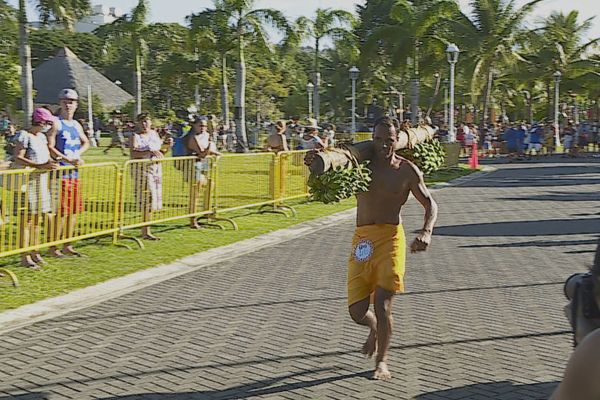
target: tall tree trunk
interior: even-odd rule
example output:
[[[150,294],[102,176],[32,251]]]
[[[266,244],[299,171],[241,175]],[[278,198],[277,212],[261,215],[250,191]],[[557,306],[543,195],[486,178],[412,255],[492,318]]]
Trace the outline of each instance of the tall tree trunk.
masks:
[[[550,81],[546,81],[547,101],[547,109],[548,121],[553,121],[554,105],[554,95]]]
[[[481,125],[485,126],[488,118],[488,110],[491,93],[492,88],[493,76],[493,70],[491,66],[490,66],[487,77],[485,92],[483,106],[481,122]]]
[[[313,79],[314,88],[313,91],[313,116],[318,122],[320,119],[320,84],[321,78],[319,70],[319,60],[320,44],[319,39],[316,39],[315,46],[315,69]]]
[[[141,57],[139,43],[136,43],[134,47],[135,47],[135,69],[134,73],[135,97],[135,114],[134,118],[137,118],[138,115],[142,113],[142,85],[141,62]]]
[[[415,51],[413,63],[413,77],[411,80],[411,123],[414,127],[419,121],[419,112],[420,90],[419,63],[418,59],[419,55],[419,47],[420,43],[417,39],[415,42]]]
[[[222,54],[221,71],[221,99],[222,119],[224,126],[229,126],[229,109],[228,96],[229,96],[228,92],[227,71],[227,63],[226,54]]]
[[[248,144],[246,131],[245,114],[245,87],[246,71],[244,55],[244,43],[240,25],[238,32],[238,61],[236,64],[236,82],[235,105],[235,117],[236,127],[237,145],[236,152],[248,152]]]
[[[434,93],[430,101],[430,103],[426,116],[429,117],[435,102],[440,91],[441,76],[442,75],[438,73],[436,80]]]
[[[31,51],[29,43],[29,35],[27,25],[27,21],[25,0],[19,0],[19,32],[20,44],[19,48],[21,71],[22,108],[24,113],[24,117],[23,126],[27,127],[30,126],[33,110],[33,81],[31,63]]]

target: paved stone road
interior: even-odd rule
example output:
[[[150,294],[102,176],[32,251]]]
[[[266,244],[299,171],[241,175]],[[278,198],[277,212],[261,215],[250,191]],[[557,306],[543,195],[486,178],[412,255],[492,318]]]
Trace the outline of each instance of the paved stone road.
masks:
[[[562,162],[499,165],[499,171],[436,192],[441,214],[430,252],[408,257],[407,293],[395,299],[395,329],[390,366],[395,376],[391,383],[369,381],[372,364],[357,353],[368,332],[352,324],[345,309],[345,264],[354,221],[345,220],[316,233],[150,287],[94,307],[0,336],[0,399],[301,399],[546,399],[559,380],[570,351],[569,328],[562,313],[564,279],[591,262],[595,240],[600,232],[600,163],[592,161]],[[409,239],[422,221],[422,211],[413,200],[404,212]]]

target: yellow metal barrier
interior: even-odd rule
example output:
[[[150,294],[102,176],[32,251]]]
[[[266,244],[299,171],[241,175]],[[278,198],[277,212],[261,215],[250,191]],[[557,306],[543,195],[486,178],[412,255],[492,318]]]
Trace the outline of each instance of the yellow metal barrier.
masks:
[[[304,165],[304,158],[308,151],[304,150],[296,151],[282,152],[278,153],[280,170],[280,180],[279,201],[283,201],[306,197],[309,195],[307,182],[310,174],[308,167]]]
[[[214,173],[216,183],[213,198],[213,209],[215,213],[273,204],[277,201],[279,187],[276,174],[280,173],[276,168],[277,156],[273,153],[253,153],[251,154],[240,154],[223,156],[217,159]]]
[[[0,171],[2,186],[0,193],[1,208],[0,227],[0,256],[8,256],[72,242],[78,240],[111,234],[118,229],[116,217],[118,198],[118,167],[115,162],[77,167],[62,167],[53,171],[45,171],[26,169]]]
[[[194,157],[177,157],[148,160],[130,160],[124,164],[121,189],[120,214],[120,231],[186,218],[192,218],[211,214],[210,195],[212,167],[213,159],[208,157],[201,161]]]
[[[196,157],[165,158],[156,160],[132,160],[125,162],[122,169],[115,163],[85,165],[78,168],[64,167],[54,171],[42,171],[30,169],[0,171],[0,257],[30,252],[79,240],[113,234],[114,244],[125,230],[184,218],[218,220],[217,213],[262,206],[276,212],[293,209],[283,205],[284,201],[308,196],[307,180],[309,172],[303,161],[306,151],[291,151],[278,154],[262,153],[231,155],[199,161]],[[3,269],[0,279],[17,281],[15,275]],[[235,222],[223,219],[230,222],[237,229]]]
[[[370,132],[358,132],[353,135],[354,142],[359,142],[368,140],[372,140],[372,133]]]

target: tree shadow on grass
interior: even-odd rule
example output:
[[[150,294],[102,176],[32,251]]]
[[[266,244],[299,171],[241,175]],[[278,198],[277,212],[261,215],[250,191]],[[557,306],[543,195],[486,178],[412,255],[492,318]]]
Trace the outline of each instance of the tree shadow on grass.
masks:
[[[455,399],[483,399],[506,400],[512,400],[516,399],[523,400],[527,400],[548,399],[559,382],[550,382],[530,384],[517,384],[507,381],[500,382],[493,382],[470,385],[427,393],[417,396],[414,400],[432,400]]]

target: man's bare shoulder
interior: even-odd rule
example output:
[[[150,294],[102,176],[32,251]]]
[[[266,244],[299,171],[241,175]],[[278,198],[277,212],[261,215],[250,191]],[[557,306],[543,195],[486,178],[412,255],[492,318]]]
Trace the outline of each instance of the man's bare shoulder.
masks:
[[[600,383],[598,383],[597,378],[600,373],[600,329],[596,329],[585,338],[573,352],[566,368],[563,380],[551,398],[551,400],[594,400],[600,398]]]
[[[414,179],[419,180],[423,177],[423,174],[416,164],[409,160],[405,158],[402,157],[398,157],[402,160],[401,168],[404,168],[404,170],[410,177]]]

